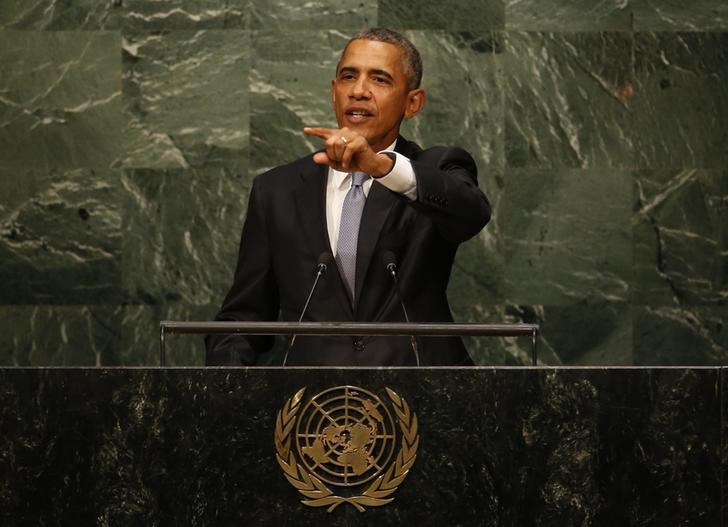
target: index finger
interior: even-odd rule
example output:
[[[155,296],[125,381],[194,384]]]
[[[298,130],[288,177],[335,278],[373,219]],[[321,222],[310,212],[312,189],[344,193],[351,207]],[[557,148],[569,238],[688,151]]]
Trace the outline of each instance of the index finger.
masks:
[[[325,140],[329,138],[340,131],[338,129],[334,129],[314,127],[304,127],[303,130],[304,134],[311,136],[315,136],[321,138]]]

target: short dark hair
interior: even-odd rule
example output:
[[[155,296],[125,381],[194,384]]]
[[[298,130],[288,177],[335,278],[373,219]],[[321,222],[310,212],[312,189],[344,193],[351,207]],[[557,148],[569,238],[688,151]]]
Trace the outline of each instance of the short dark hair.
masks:
[[[350,43],[356,40],[368,40],[389,43],[398,47],[402,50],[404,57],[405,74],[408,80],[408,89],[412,90],[420,87],[423,71],[422,60],[419,52],[412,42],[400,33],[386,28],[370,28],[361,31],[351,38],[347,43],[341,56],[343,56]],[[337,74],[340,62],[341,58],[337,67]]]

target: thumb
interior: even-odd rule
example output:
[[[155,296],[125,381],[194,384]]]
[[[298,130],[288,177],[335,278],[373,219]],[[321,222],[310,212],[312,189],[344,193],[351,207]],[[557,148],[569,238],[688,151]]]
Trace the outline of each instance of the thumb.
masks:
[[[328,165],[332,162],[331,161],[325,152],[318,152],[313,155],[313,161],[318,164]]]

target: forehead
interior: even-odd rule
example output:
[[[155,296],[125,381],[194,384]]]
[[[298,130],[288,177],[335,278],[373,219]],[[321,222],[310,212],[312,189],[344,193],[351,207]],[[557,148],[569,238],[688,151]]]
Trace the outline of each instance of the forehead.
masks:
[[[343,54],[339,63],[339,68],[350,67],[362,70],[380,69],[388,71],[394,76],[399,74],[404,75],[403,51],[396,45],[387,42],[383,42],[368,40],[358,39],[350,42]]]

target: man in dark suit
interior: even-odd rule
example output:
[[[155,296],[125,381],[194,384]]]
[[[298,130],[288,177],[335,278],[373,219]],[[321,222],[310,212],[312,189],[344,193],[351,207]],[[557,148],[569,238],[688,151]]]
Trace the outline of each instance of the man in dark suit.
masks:
[[[396,259],[401,293],[412,322],[449,322],[453,320],[445,293],[458,244],[477,234],[490,219],[490,204],[477,186],[476,165],[470,155],[460,148],[436,147],[424,150],[399,135],[401,120],[415,116],[425,105],[425,92],[420,86],[422,68],[419,53],[405,37],[387,29],[369,29],[349,41],[338,63],[331,94],[339,129],[305,128],[304,133],[325,140],[325,149],[256,177],[251,191],[234,281],[216,320],[298,320],[322,254],[336,256],[314,293],[304,321],[333,321],[403,322],[402,308],[385,265],[385,256]],[[416,361],[409,337],[306,337],[298,336],[287,360],[287,365],[413,365]],[[207,365],[255,365],[257,354],[271,347],[272,338],[231,335],[207,338]],[[473,364],[459,338],[419,338],[419,357],[422,365],[448,365]]]

